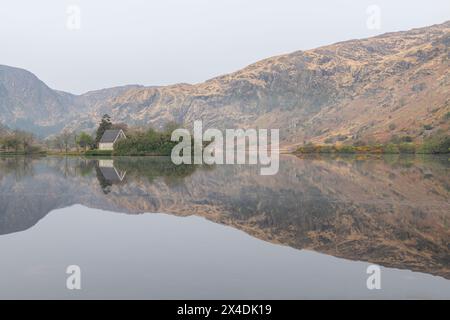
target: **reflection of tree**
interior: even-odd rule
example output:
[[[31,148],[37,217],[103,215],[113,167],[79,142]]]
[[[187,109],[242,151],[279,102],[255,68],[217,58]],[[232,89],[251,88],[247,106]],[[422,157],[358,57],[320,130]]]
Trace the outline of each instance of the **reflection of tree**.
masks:
[[[95,168],[95,161],[84,159],[79,159],[78,163],[77,164],[77,168],[79,175],[84,176],[82,177],[87,176],[91,174],[93,169]]]
[[[176,165],[167,157],[143,157],[141,158],[119,158],[114,162],[117,168],[128,173],[131,177],[136,178],[145,177],[149,182],[153,182],[156,179],[161,177],[169,185],[176,185],[182,183],[185,178],[193,174],[199,166],[193,165]]]
[[[114,160],[110,159],[101,159],[95,162],[95,166],[98,179],[101,187],[105,194],[107,194],[111,191],[110,187],[115,184],[121,184],[125,183],[125,179],[127,172],[119,169],[114,165]]]
[[[107,180],[106,179],[102,173],[98,164],[97,166],[96,164],[95,168],[98,181],[100,186],[103,191],[104,194],[108,194],[112,191],[111,190],[112,183]]]
[[[9,174],[13,174],[17,182],[18,181],[28,176],[33,176],[34,174],[33,157],[0,157],[0,178]]]
[[[123,184],[127,183],[124,179],[125,175],[129,176],[131,180],[137,180],[144,177],[147,181],[151,183],[158,178],[163,178],[165,183],[169,186],[175,186],[183,182],[185,178],[193,174],[198,166],[192,165],[176,165],[172,163],[168,157],[145,157],[140,158],[118,158],[114,160],[95,160],[95,167],[99,183],[104,193],[107,194],[111,192],[111,186],[117,184]]]
[[[95,166],[95,161],[82,158],[68,157],[67,156],[63,157],[46,158],[51,163],[53,168],[60,172],[65,178],[81,176],[86,176],[91,174]]]

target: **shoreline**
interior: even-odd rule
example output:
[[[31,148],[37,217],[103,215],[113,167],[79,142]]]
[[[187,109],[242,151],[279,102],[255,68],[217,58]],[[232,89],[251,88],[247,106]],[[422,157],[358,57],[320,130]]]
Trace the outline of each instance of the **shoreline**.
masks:
[[[43,152],[39,153],[7,152],[0,152],[0,157],[14,156],[31,157],[45,157],[49,156],[66,157],[170,157],[170,154],[148,154],[136,155],[138,154],[122,155],[95,153],[89,154],[90,153],[64,152]],[[296,150],[294,151],[281,151],[279,155],[288,155],[300,157],[305,156],[330,156],[334,155],[339,156],[339,155],[356,156],[375,156],[398,155],[407,155],[411,156],[416,155],[430,155],[439,156],[450,155],[450,152],[443,153],[411,152],[303,152]]]

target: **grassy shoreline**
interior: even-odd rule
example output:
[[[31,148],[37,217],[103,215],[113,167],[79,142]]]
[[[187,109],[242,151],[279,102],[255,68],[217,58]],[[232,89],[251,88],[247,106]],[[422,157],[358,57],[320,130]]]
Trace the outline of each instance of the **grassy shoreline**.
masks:
[[[290,152],[284,152],[281,154],[298,156],[307,155],[383,155],[403,155],[401,154],[410,155],[446,155],[450,154],[450,151],[445,153],[441,152],[440,153],[430,152],[388,152],[376,150],[374,151],[369,151],[358,148],[354,150],[344,149],[339,150],[339,149],[330,150],[327,145],[325,149],[319,146],[314,150],[303,150],[301,147],[294,151]],[[58,152],[50,151],[48,152],[33,153],[13,152],[0,152],[0,156],[18,156],[41,157],[51,156],[66,157],[139,157],[167,157],[171,154],[157,153],[127,154],[115,154],[111,152],[107,153],[91,152]]]
[[[290,150],[282,153],[297,155],[308,154],[372,154],[376,155],[385,154],[450,154],[450,137],[447,135],[440,135],[424,141],[420,143],[414,142],[391,142],[384,144],[337,144],[333,145],[329,144],[317,144],[309,143],[299,147],[294,150]],[[120,141],[115,150],[100,150],[96,149],[90,150],[69,150],[65,151],[57,150],[43,150],[37,147],[33,150],[22,151],[11,151],[1,150],[0,155],[7,156],[92,156],[118,157],[123,156],[132,157],[171,156],[172,146],[166,143],[162,140],[155,144],[142,145],[134,141]]]
[[[450,154],[450,149],[446,146],[431,147],[427,145],[416,145],[412,143],[404,143],[400,144],[384,144],[358,146],[342,145],[313,145],[311,144],[302,146],[296,149],[293,153],[296,154],[376,154],[374,155],[383,154]]]
[[[171,155],[166,153],[160,152],[148,152],[125,154],[117,154],[111,151],[91,150],[85,152],[81,152],[73,151],[64,152],[51,150],[45,151],[35,153],[15,152],[0,152],[0,156],[76,156],[74,157],[82,156],[91,157],[89,156],[96,157],[100,156],[111,157],[124,157],[122,156],[131,157],[142,157],[149,156],[147,157],[165,156],[169,156]]]

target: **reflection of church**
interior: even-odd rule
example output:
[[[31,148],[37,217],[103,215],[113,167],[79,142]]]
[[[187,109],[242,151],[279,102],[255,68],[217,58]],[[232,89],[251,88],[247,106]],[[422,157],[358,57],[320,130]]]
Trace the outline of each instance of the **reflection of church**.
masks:
[[[126,171],[122,171],[117,169],[114,165],[114,161],[109,159],[107,160],[99,160],[98,167],[100,172],[105,180],[110,183],[118,183],[123,181],[126,175]]]

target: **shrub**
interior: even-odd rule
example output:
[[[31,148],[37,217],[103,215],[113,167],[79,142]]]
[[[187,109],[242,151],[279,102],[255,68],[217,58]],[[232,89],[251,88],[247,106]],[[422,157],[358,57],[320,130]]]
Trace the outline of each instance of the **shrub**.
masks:
[[[384,152],[386,153],[395,154],[400,152],[400,151],[397,145],[392,143],[387,144],[384,148]]]
[[[353,145],[353,146],[357,147],[360,146],[364,146],[366,145],[362,140],[358,140],[354,142]]]
[[[415,145],[412,143],[408,143],[404,142],[399,144],[398,147],[400,153],[411,153],[409,154],[415,153]]]
[[[26,154],[35,154],[42,153],[44,152],[40,146],[29,146],[25,151]]]
[[[137,156],[142,155],[170,155],[173,147],[179,143],[171,141],[171,136],[169,132],[159,132],[149,128],[146,132],[139,132],[128,135],[127,139],[124,139],[117,142],[114,147],[114,155],[133,155]]]
[[[299,148],[298,149],[299,152],[304,153],[312,153],[316,152],[316,148],[314,144],[312,143],[308,143],[303,146]]]
[[[369,146],[369,152],[372,153],[384,153],[384,146],[380,144],[375,144],[377,145],[373,145]]]
[[[423,144],[419,150],[420,153],[449,153],[450,151],[450,136],[444,133],[440,133],[432,136],[424,140]]]
[[[403,136],[399,138],[399,142],[409,143],[413,142],[413,138],[411,136],[407,135],[405,136]]]
[[[424,129],[427,130],[432,130],[433,128],[433,126],[429,124],[425,124],[427,125],[424,125]]]
[[[450,118],[450,112],[447,112],[443,117],[444,120],[449,120]]]
[[[334,153],[336,150],[334,146],[321,146],[318,148],[318,152],[323,153]]]
[[[112,156],[113,152],[109,150],[100,150],[94,149],[96,150],[89,150],[85,152],[85,155],[88,156]]]
[[[352,146],[341,146],[337,148],[337,152],[342,153],[355,153],[356,151],[354,147]]]

